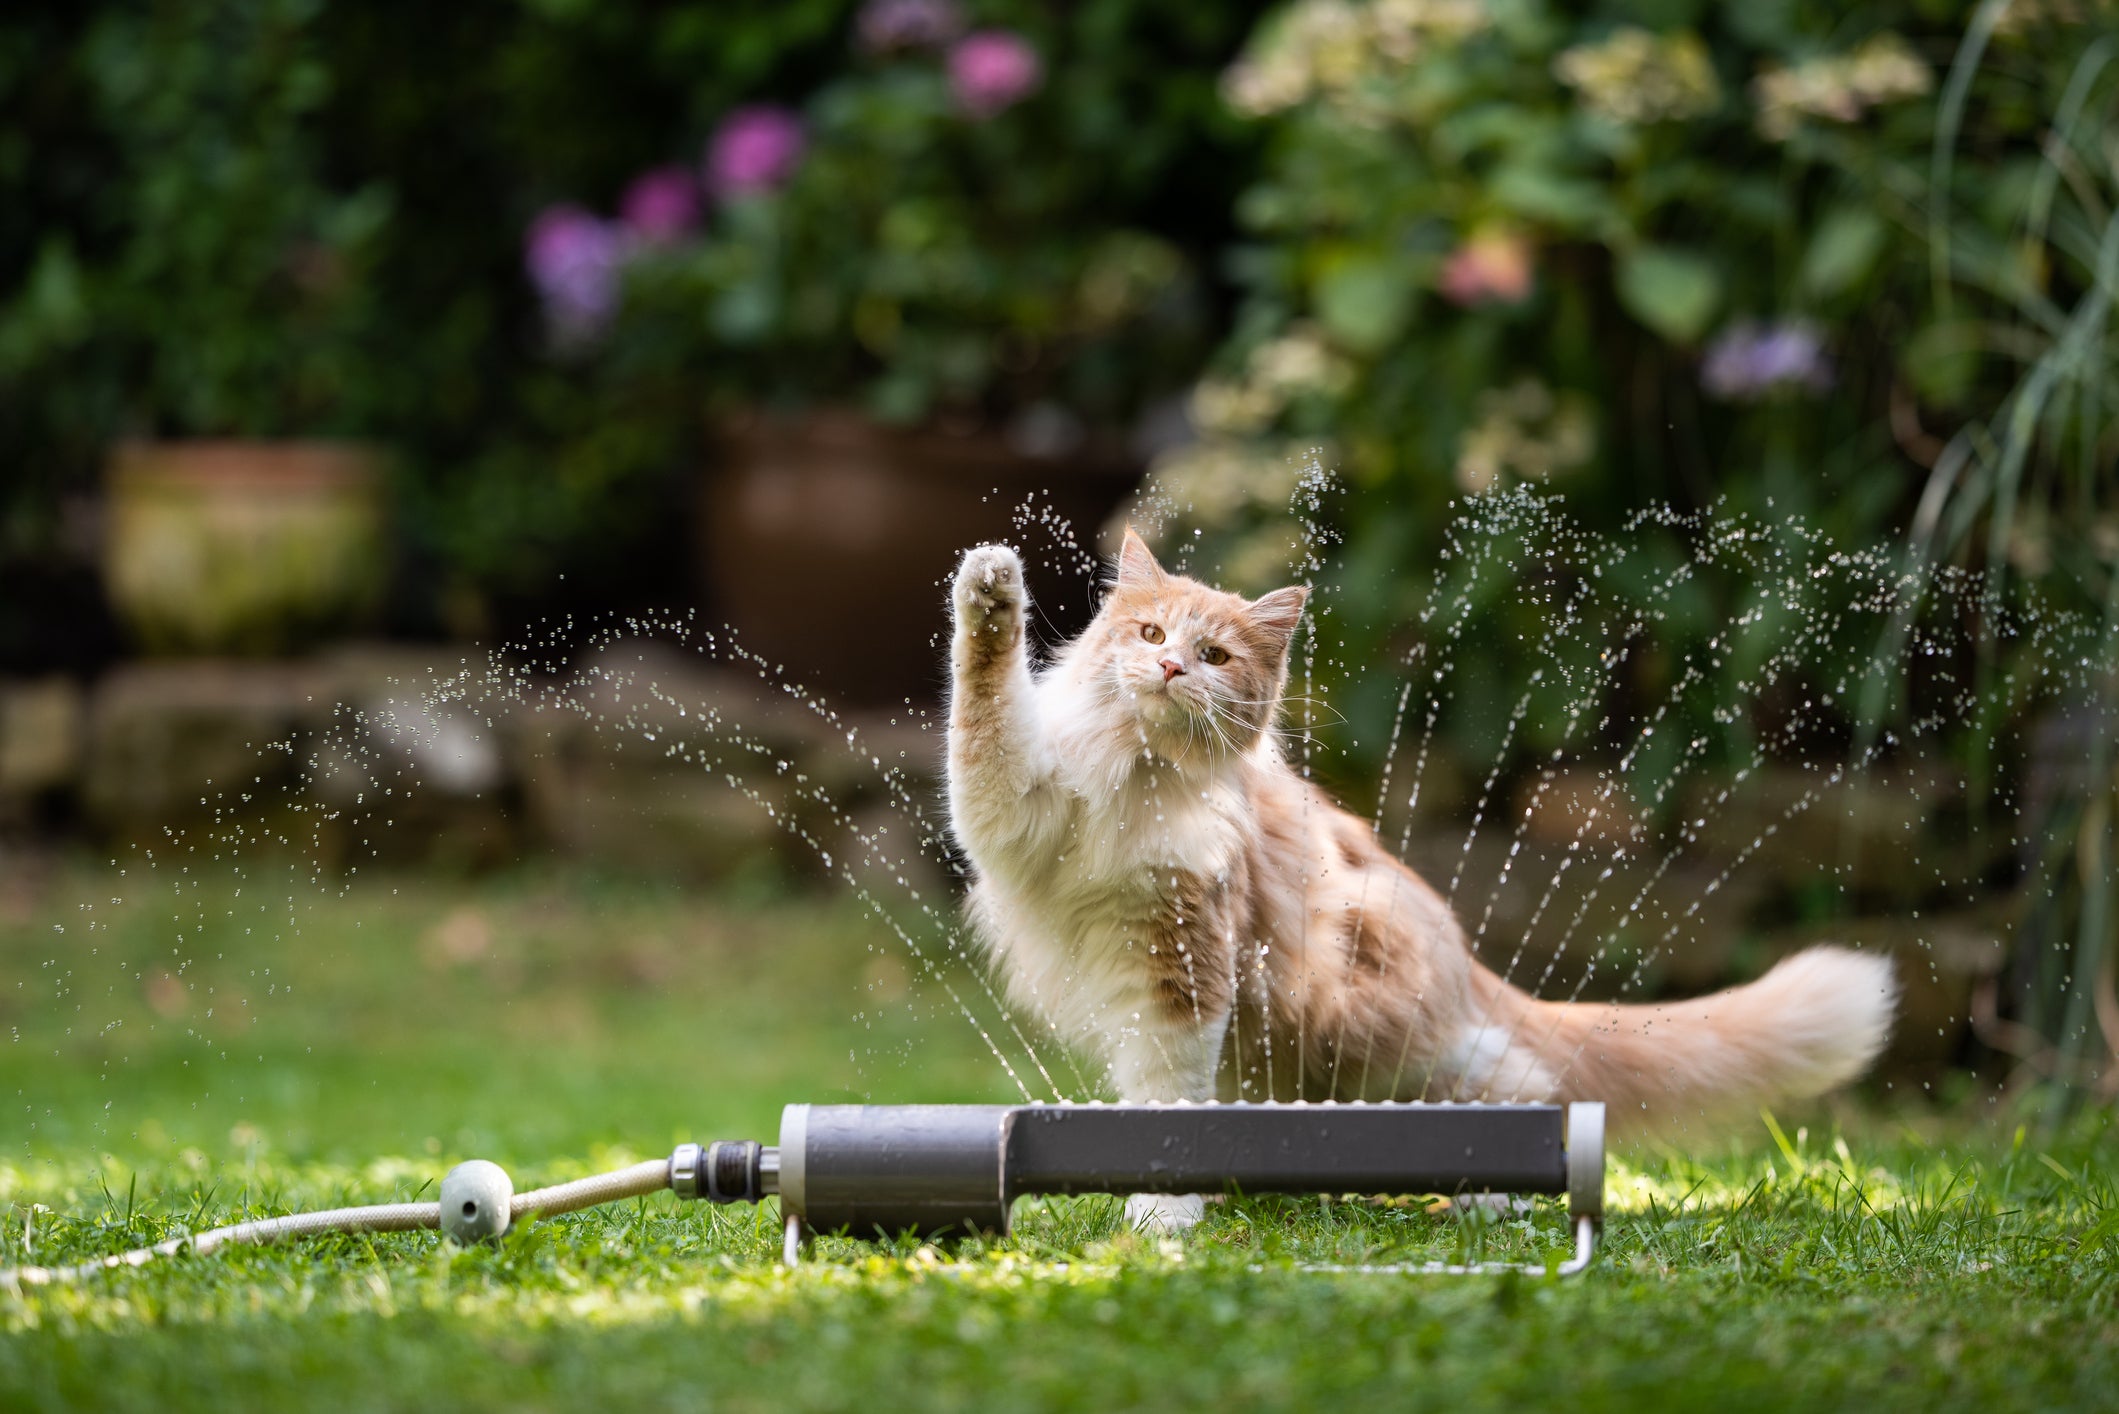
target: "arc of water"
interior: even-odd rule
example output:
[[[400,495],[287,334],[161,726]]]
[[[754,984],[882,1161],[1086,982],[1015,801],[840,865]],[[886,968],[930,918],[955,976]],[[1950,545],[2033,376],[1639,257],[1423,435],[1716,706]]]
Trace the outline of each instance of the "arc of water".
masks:
[[[1598,813],[1610,802],[1618,783],[1631,772],[1633,761],[1662,728],[1672,707],[1683,698],[1693,684],[1703,680],[1704,675],[1696,662],[1688,658],[1685,671],[1678,682],[1613,770],[1605,775],[1603,787],[1587,818],[1582,822],[1555,870],[1501,977],[1503,983],[1510,982],[1538,921],[1556,892],[1560,881],[1580,855],[1587,831]],[[1574,933],[1615,871],[1615,866],[1607,865],[1591,887],[1554,949],[1533,992],[1540,991],[1556,967]],[[1659,806],[1674,782],[1684,775],[1687,764],[1705,745],[1704,738],[1695,737],[1683,748],[1678,762],[1665,776],[1651,800],[1652,805]],[[1689,576],[1692,566],[1682,565],[1664,578],[1661,588],[1651,593],[1651,598],[1667,595],[1678,582]],[[1633,620],[1623,632],[1621,653],[1646,627],[1640,620]],[[1629,907],[1628,916],[1638,909],[1661,876],[1660,870]],[[1494,1081],[1501,1072],[1497,1069],[1482,1089],[1481,1099],[1490,1098]],[[1505,1044],[1514,1044],[1519,1021],[1512,1021]],[[1488,917],[1498,892],[1498,883],[1495,892],[1489,896]],[[1570,716],[1570,733],[1579,722],[1579,716]],[[1718,649],[1718,639],[1709,642],[1710,653]],[[1480,1025],[1484,1026],[1490,1019],[1490,1013],[1481,1017]],[[1483,935],[1487,920],[1482,918],[1479,934]],[[1638,843],[1640,827],[1637,822],[1633,829]],[[1666,858],[1661,868],[1666,871],[1671,861]],[[1696,531],[1701,527],[1695,523],[1690,528]],[[1711,523],[1708,529],[1720,529]],[[1606,660],[1612,656],[1607,649]]]
[[[843,861],[839,873],[869,910],[898,938],[929,978],[938,984],[984,1041],[1008,1075],[1028,1099],[1037,1098],[941,968]],[[823,858],[827,853],[792,814],[781,811],[759,791],[718,760],[701,764],[706,770],[722,772],[725,780],[784,830],[802,840]],[[982,972],[973,972],[1009,1030],[1053,1095],[1065,1098],[1036,1047],[1022,1031],[1011,1010],[1003,1004]],[[797,691],[794,697],[835,726],[843,725],[836,715]],[[796,782],[794,793],[825,804],[828,795],[812,783]],[[603,669],[592,669],[590,674],[614,683],[631,683],[631,675],[620,676]],[[716,713],[698,719],[709,734],[721,740]],[[570,698],[561,697],[557,704],[593,716]],[[872,837],[864,841],[875,855],[889,861]],[[962,952],[961,944],[944,924],[953,951]],[[921,907],[931,920],[941,923],[924,901]],[[881,769],[880,759],[871,756],[871,764]],[[835,802],[827,807],[836,812]]]
[[[1441,641],[1445,649],[1441,665],[1432,671],[1427,713],[1408,790],[1405,825],[1397,854],[1402,862],[1409,850],[1418,797],[1443,698],[1436,690],[1456,663],[1455,649],[1470,620],[1472,597],[1468,590],[1455,596],[1456,613],[1446,621]],[[1382,786],[1379,791],[1376,827],[1380,830],[1388,798],[1388,782],[1400,747],[1402,722],[1415,679],[1410,676],[1402,692],[1386,751]],[[1437,605],[1443,601],[1447,567],[1458,551],[1458,528],[1453,526],[1440,565],[1435,572],[1429,597],[1418,618],[1422,625],[1432,621]],[[1467,560],[1474,585],[1487,564],[1497,562],[1496,536],[1477,542]],[[1375,1029],[1372,1025],[1366,1038],[1357,1093],[1366,1093],[1374,1058]],[[1342,1011],[1340,1035],[1334,1049],[1333,1085],[1336,1092],[1343,1054],[1345,1015]],[[1431,639],[1425,639],[1406,655],[1407,668],[1424,662]],[[1412,1033],[1408,1027],[1393,1074],[1401,1070]],[[1387,911],[1394,911],[1403,880],[1395,877]],[[1386,985],[1391,955],[1387,953],[1374,986]],[[1366,916],[1367,896],[1365,890],[1356,912],[1356,926]],[[1506,497],[1496,499],[1496,505],[1510,505]]]
[[[1866,771],[1884,752],[1901,744],[1897,736],[1887,733],[1832,770],[1821,784],[1809,788],[1711,880],[1654,944],[1642,951],[1623,990],[1639,982],[1647,969],[1698,912],[1782,826],[1814,806],[1817,800],[1851,773]],[[1739,773],[1736,782],[1718,794],[1705,816],[1685,824],[1679,849],[1666,858],[1666,865],[1686,847],[1698,841],[1701,832],[1743,779],[1762,764],[1764,746],[1760,743],[1749,766]],[[1807,639],[1800,637],[1773,653],[1761,666],[1764,672],[1794,665],[1797,651]],[[1916,738],[1941,722],[1937,714],[1913,723],[1912,730]],[[1836,568],[1860,570],[1866,565],[1860,558],[1839,557]],[[1578,1059],[1585,1040],[1569,1058],[1554,1081],[1562,1080]],[[1881,612],[1893,611],[1892,595],[1875,605]],[[1843,616],[1835,615],[1826,623],[1827,633],[1839,627]],[[1587,982],[1585,977],[1566,1002],[1574,1004]],[[1547,1041],[1558,1022],[1557,1015],[1546,1036]],[[1865,670],[1874,672],[1878,667],[1872,660]],[[1871,571],[1888,567],[1870,564]],[[1792,722],[1787,729],[1792,732],[1799,723]]]
[[[1667,702],[1661,710],[1621,759],[1617,768],[1606,777],[1603,798],[1607,803],[1618,782],[1629,769],[1636,755],[1653,736],[1669,706]],[[1442,1052],[1438,1048],[1432,1051],[1422,1077],[1421,1098],[1425,1099],[1432,1088],[1436,1066]],[[1577,922],[1584,916],[1600,890],[1603,882],[1611,876],[1612,870],[1608,868],[1592,888],[1577,916]],[[1548,632],[1541,640],[1540,648],[1549,654],[1555,638],[1549,628]],[[1667,593],[1673,581],[1686,572],[1683,566],[1664,582],[1661,592]],[[1483,817],[1484,798],[1482,796],[1482,808],[1479,815],[1475,817],[1472,834],[1476,835],[1479,819]],[[1521,956],[1522,949],[1527,943],[1527,932],[1525,938],[1518,941],[1517,957]],[[1681,695],[1690,678],[1682,678],[1677,691]],[[1548,896],[1557,886],[1557,872],[1554,879],[1548,886]],[[1568,937],[1564,933],[1558,948],[1564,950]],[[1571,856],[1564,856],[1560,868],[1563,872]],[[1495,894],[1489,894],[1489,917]],[[1472,841],[1468,836],[1465,848],[1468,855]],[[1402,1053],[1398,1065],[1402,1071],[1405,1058]],[[1504,974],[1504,981],[1513,971],[1514,961],[1511,961],[1509,974]],[[1490,774],[1487,789],[1491,790],[1493,778]],[[1504,742],[1503,753],[1504,759],[1508,744]],[[1485,924],[1483,919],[1480,930],[1483,935]],[[1631,628],[1636,629],[1641,627],[1637,621]],[[1500,763],[1498,759],[1494,771],[1498,772]],[[1482,1026],[1490,1017],[1482,1017]],[[1589,822],[1585,821],[1582,829],[1586,829]],[[1461,875],[1462,863],[1460,859],[1459,871]],[[1455,884],[1453,880],[1452,891],[1454,896]],[[1514,722],[1510,734],[1512,740]],[[1578,844],[1581,837],[1578,830]]]
[[[1754,853],[1778,832],[1780,826],[1790,822],[1809,809],[1820,795],[1814,786],[1785,809],[1780,820],[1770,825],[1745,847],[1702,893],[1687,917]],[[1586,1038],[1579,1043],[1552,1078],[1556,1087],[1563,1082],[1588,1044]],[[1844,777],[1844,768],[1835,768],[1825,781],[1828,789]],[[1541,1039],[1540,1048],[1549,1041],[1559,1025],[1559,1016],[1556,1012],[1553,1023]],[[1633,980],[1638,981],[1648,963],[1645,950],[1643,960],[1637,964]],[[1587,982],[1577,986],[1566,1005],[1574,1005]],[[1682,923],[1673,925],[1661,941],[1668,942]]]

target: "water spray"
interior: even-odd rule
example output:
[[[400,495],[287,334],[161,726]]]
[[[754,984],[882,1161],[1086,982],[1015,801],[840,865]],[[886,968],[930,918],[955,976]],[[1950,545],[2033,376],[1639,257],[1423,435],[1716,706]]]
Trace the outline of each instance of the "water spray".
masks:
[[[730,1204],[777,1198],[784,1225],[783,1261],[797,1266],[813,1234],[842,1232],[857,1237],[1007,1235],[1017,1197],[1089,1194],[1452,1194],[1565,1195],[1573,1229],[1574,1255],[1554,1267],[1508,1263],[1311,1266],[1304,1270],[1414,1274],[1579,1273],[1592,1259],[1603,1216],[1604,1105],[1581,1104],[1249,1103],[1206,1105],[788,1105],[776,1146],[746,1140],[680,1144],[669,1157],[518,1195],[504,1169],[483,1159],[460,1163],[443,1178],[438,1201],[345,1208],[249,1221],[66,1267],[0,1270],[0,1288],[48,1285],[169,1256],[330,1232],[388,1232],[438,1228],[462,1244],[495,1239],[524,1217],[555,1215],[669,1189],[684,1199]]]

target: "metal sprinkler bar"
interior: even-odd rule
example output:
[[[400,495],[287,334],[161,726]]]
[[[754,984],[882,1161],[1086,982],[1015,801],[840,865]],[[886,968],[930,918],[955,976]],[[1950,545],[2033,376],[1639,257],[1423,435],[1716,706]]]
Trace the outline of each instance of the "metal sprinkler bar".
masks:
[[[788,1105],[777,1147],[747,1141],[681,1145],[670,1159],[670,1186],[679,1196],[730,1204],[778,1195],[785,1220],[784,1260],[792,1266],[812,1233],[842,1231],[855,1235],[1007,1233],[1016,1197],[1092,1193],[1566,1194],[1573,1223],[1576,1253],[1558,1271],[1579,1272],[1591,1258],[1603,1215],[1604,1107],[1599,1103],[1560,1105],[1243,1103],[1204,1105]],[[1451,1272],[1501,1269],[1510,1264],[1430,1265],[1389,1270]]]

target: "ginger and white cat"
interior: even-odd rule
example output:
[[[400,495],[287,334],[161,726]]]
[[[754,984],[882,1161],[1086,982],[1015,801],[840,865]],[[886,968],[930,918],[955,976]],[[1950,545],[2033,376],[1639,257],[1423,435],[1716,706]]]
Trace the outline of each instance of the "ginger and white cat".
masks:
[[[1289,587],[1250,601],[1165,571],[1129,529],[1113,587],[1092,624],[1042,672],[1033,672],[1026,642],[1027,589],[1017,553],[997,544],[970,550],[955,577],[948,772],[952,829],[975,869],[970,911],[1013,998],[1067,1042],[1103,1059],[1118,1095],[1132,1102],[1237,1099],[1605,1100],[1617,1122],[1642,1113],[1663,1118],[1816,1094],[1855,1077],[1884,1044],[1898,991],[1888,960],[1832,947],[1810,948],[1750,984],[1694,1001],[1649,1005],[1549,1002],[1526,995],[1478,963],[1443,898],[1377,841],[1368,823],[1339,807],[1284,762],[1273,730],[1307,590]],[[1141,1199],[1128,1206],[1129,1218],[1174,1227],[1198,1217],[1198,1198]]]

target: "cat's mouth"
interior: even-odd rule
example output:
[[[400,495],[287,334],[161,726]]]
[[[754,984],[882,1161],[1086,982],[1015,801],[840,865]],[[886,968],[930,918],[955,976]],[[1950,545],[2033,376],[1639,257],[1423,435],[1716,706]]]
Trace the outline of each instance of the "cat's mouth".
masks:
[[[1157,677],[1138,680],[1134,685],[1135,710],[1144,725],[1169,731],[1187,732],[1212,715],[1210,706],[1184,684],[1182,678],[1166,682]]]
[[[1136,696],[1144,702],[1162,703],[1177,707],[1189,712],[1197,710],[1198,705],[1192,692],[1178,679],[1167,679],[1157,676],[1142,676],[1135,681]]]

